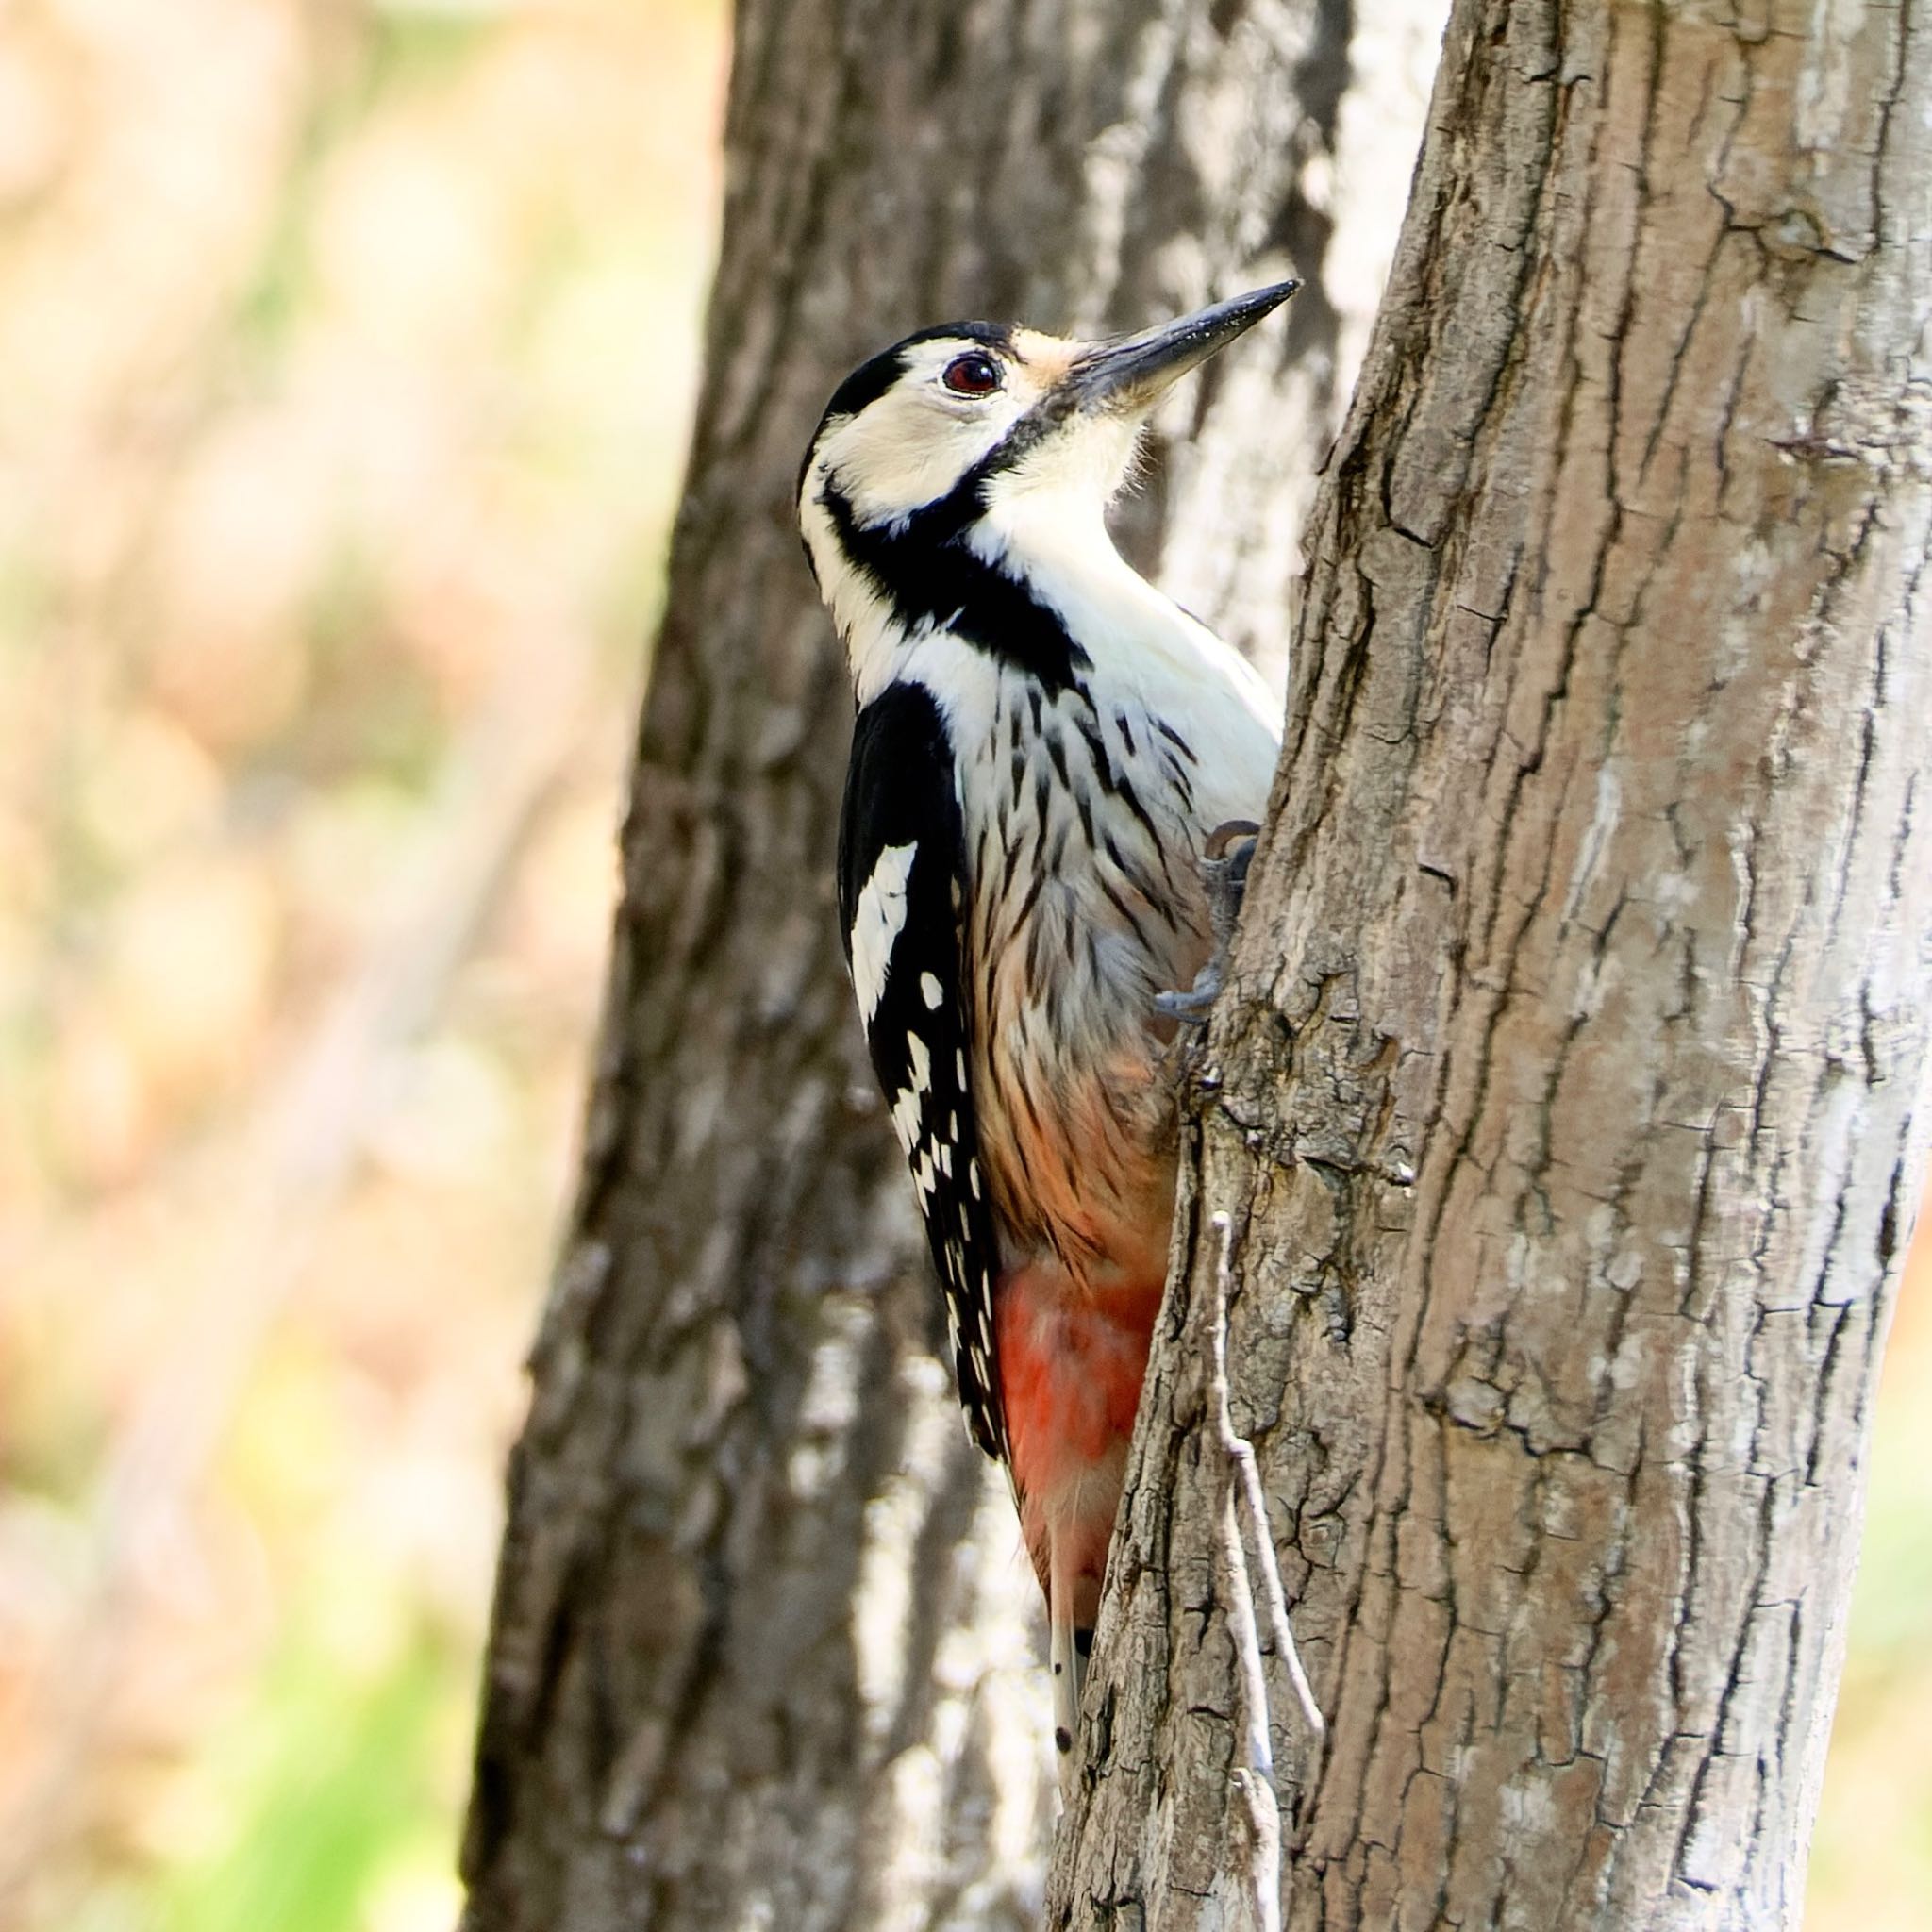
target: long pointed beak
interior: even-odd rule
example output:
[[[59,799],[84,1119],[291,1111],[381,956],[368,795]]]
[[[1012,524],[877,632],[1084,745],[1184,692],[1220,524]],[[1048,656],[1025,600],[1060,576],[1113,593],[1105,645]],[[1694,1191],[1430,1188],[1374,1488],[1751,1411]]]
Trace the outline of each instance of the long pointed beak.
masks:
[[[1083,410],[1116,408],[1131,412],[1146,408],[1177,379],[1240,336],[1291,297],[1302,284],[1293,278],[1204,308],[1185,317],[1131,335],[1094,342],[1077,357],[1065,381],[1074,406]]]

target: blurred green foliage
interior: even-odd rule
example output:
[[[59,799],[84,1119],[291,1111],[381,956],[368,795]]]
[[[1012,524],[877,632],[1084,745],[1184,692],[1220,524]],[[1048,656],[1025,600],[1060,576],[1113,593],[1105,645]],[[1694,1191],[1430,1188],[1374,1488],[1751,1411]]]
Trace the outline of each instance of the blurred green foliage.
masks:
[[[449,1715],[467,1702],[472,1686],[446,1641],[425,1632],[367,1685],[344,1678],[341,1657],[311,1631],[291,1631],[287,1649],[261,1673],[258,1702],[219,1727],[203,1745],[203,1772],[221,1831],[164,1873],[159,1922],[174,1932],[336,1932],[388,1916],[413,1918],[407,1903],[418,1893],[439,1912],[447,1906],[441,1879],[449,1860],[451,1794],[447,1771],[453,1743]]]
[[[1922,1742],[1932,1727],[1932,1211],[1922,1221],[1886,1365],[1872,1433],[1863,1557],[1852,1606],[1850,1642],[1812,1857],[1807,1924],[1816,1928],[1858,1927],[1860,1932],[1911,1932],[1926,1924],[1932,1892],[1932,1771]]]

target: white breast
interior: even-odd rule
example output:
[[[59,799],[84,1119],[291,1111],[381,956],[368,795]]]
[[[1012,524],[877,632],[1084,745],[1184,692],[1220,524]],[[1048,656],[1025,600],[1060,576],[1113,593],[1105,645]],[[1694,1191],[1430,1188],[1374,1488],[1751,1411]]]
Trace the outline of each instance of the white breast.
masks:
[[[1082,689],[1047,698],[1016,673],[1002,674],[962,785],[971,909],[967,950],[974,991],[975,1103],[997,1209],[1022,1247],[1049,1246],[1073,1271],[1127,1278],[1164,1265],[1172,1158],[1173,1095],[1165,1051],[1171,1029],[1153,1005],[1159,992],[1189,988],[1210,949],[1208,910],[1197,866],[1208,835],[1232,818],[1262,818],[1276,749],[1274,737],[1209,658],[1184,676],[1180,662],[1103,658],[1099,653]]]
[[[1208,834],[1231,819],[1262,820],[1278,749],[1280,703],[1249,664],[1124,564],[1090,505],[1057,512],[1036,497],[1016,516],[990,515],[972,534],[975,549],[1057,610],[1086,658],[1070,690],[1049,691],[1022,669],[941,629],[909,635],[879,626],[852,660],[858,684],[916,678],[939,698],[956,751],[967,871],[966,967],[974,1029],[974,1100],[1001,1238],[1020,1255],[1053,1252],[1090,1291],[1154,1278],[1164,1269],[1172,1185],[1174,1100],[1157,994],[1188,988],[1209,951],[1209,919],[1197,864]]]

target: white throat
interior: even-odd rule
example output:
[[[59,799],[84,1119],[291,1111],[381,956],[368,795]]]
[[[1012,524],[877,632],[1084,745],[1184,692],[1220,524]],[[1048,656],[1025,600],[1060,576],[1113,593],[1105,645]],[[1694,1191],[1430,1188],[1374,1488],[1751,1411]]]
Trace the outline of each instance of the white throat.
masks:
[[[1173,705],[1204,689],[1220,690],[1278,734],[1279,701],[1247,662],[1141,575],[1121,556],[1105,523],[1105,491],[1091,476],[1041,475],[1021,469],[1003,480],[967,540],[974,553],[1051,609],[1091,662],[1093,682],[1131,705]],[[820,571],[824,598],[845,646],[858,702],[862,708],[892,683],[906,677],[926,684],[956,708],[977,709],[965,693],[990,690],[1002,670],[994,658],[961,640],[944,617],[909,627],[866,574],[846,561],[825,507],[808,491],[802,509],[806,535]]]

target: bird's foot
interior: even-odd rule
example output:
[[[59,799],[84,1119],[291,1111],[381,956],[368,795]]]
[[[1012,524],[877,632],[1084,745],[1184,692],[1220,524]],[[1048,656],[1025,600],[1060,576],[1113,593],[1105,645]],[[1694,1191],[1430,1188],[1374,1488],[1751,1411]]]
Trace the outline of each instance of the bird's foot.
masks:
[[[1198,870],[1207,892],[1213,946],[1210,956],[1189,990],[1165,991],[1155,995],[1154,1005],[1160,1014],[1188,1025],[1203,1024],[1224,984],[1233,935],[1244,896],[1245,881],[1260,828],[1251,821],[1236,820],[1220,824],[1208,838]]]

